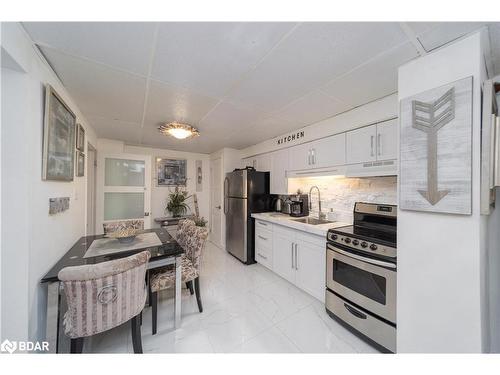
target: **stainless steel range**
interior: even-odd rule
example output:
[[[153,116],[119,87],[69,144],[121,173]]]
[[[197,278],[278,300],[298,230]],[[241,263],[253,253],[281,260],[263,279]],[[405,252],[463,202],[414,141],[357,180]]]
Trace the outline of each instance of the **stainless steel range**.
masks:
[[[330,316],[339,321],[380,349],[392,352],[396,352],[396,282],[397,260],[396,238],[397,218],[397,207],[393,205],[385,205],[357,202],[354,209],[354,225],[329,230],[327,236],[326,277],[326,309]]]

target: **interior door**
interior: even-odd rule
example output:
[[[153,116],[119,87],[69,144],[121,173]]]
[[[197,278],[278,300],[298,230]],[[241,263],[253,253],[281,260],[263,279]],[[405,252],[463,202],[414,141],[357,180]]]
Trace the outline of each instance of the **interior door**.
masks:
[[[151,157],[147,155],[121,154],[99,154],[98,169],[98,178],[101,193],[98,197],[97,218],[96,233],[103,233],[102,223],[135,219],[144,221],[144,228],[148,230],[151,226],[150,216],[151,194]]]
[[[295,283],[295,271],[293,267],[294,263],[294,244],[293,237],[283,233],[274,231],[273,236],[273,271],[290,282]]]
[[[377,124],[377,160],[384,160],[397,159],[398,155],[398,136],[397,131],[398,119],[392,120]]]
[[[297,286],[322,301],[325,299],[325,271],[326,267],[325,250],[325,245],[320,246],[303,241],[297,241],[297,257],[296,266],[297,270],[296,279]]]
[[[346,137],[346,146],[347,164],[364,163],[362,162],[376,161],[376,125],[373,125],[347,132]]]
[[[221,247],[221,240],[222,234],[221,230],[222,226],[221,224],[222,216],[222,189],[221,185],[222,181],[222,165],[221,158],[219,158],[211,161],[211,209],[210,232],[210,241],[216,245],[216,246]]]

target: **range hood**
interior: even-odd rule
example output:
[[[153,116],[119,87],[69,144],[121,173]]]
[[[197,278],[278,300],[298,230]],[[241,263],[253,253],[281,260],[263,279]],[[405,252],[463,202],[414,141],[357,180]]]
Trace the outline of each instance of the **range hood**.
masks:
[[[389,160],[385,161],[376,161],[350,165],[346,166],[346,170],[345,177],[368,177],[391,176],[397,176],[398,172],[397,160]]]

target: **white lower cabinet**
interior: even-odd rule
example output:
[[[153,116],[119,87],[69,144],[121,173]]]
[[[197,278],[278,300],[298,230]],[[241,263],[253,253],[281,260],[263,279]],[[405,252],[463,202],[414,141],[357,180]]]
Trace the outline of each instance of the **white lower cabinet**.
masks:
[[[325,246],[326,241],[322,236],[312,235],[298,230],[275,224],[272,224],[271,230],[263,229],[261,225],[256,227],[256,261],[267,267],[280,276],[316,298],[324,302],[325,296],[325,271],[326,267],[325,262]],[[266,247],[269,243],[269,236],[272,236],[272,248]],[[268,265],[270,257],[272,260],[272,266]],[[261,237],[267,238],[264,241]],[[268,258],[264,260],[263,256]]]

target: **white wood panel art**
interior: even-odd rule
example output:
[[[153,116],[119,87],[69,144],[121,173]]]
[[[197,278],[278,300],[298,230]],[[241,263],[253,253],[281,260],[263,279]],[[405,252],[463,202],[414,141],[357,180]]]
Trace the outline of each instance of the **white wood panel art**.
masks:
[[[472,76],[416,95],[400,101],[400,184],[399,205],[401,209],[468,215],[472,212]]]

